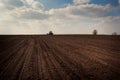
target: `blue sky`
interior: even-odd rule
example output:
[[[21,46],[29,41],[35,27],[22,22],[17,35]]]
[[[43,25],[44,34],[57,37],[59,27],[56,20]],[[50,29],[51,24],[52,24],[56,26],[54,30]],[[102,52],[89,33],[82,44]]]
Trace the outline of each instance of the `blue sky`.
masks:
[[[73,4],[73,0],[37,0],[40,2],[44,4],[46,10],[47,9],[56,8],[60,8],[65,6],[65,4]],[[91,4],[97,4],[102,5],[111,4],[113,6],[119,6],[119,4],[118,0],[92,0],[88,3]]]
[[[57,9],[58,8],[62,8],[66,6],[67,5],[72,4],[70,5],[74,4],[73,1],[74,0],[36,0],[44,4],[46,10],[48,10],[53,8]],[[109,4],[113,6],[118,7],[119,5],[119,1],[117,0],[92,0],[87,4],[91,4],[104,5]],[[116,15],[120,15],[113,12],[111,12],[107,15],[113,16]]]
[[[72,4],[74,2],[71,0],[37,0],[40,2],[44,4],[45,8],[45,9],[49,10],[47,9],[56,8],[60,8],[65,6],[65,4]]]
[[[91,0],[91,2],[90,3],[103,5],[110,4],[113,6],[119,6],[118,0]]]
[[[0,12],[3,12],[1,13],[0,14],[0,34],[45,34],[50,31],[52,31],[56,34],[91,34],[94,29],[97,29],[99,34],[111,34],[114,32],[118,32],[116,33],[120,34],[120,0],[0,0]]]

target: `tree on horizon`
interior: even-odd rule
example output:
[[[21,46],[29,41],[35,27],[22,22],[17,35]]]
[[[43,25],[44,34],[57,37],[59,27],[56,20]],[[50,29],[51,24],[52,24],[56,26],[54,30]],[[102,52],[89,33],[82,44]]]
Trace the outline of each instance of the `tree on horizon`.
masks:
[[[94,31],[93,29],[93,35],[97,35],[98,33],[99,32],[95,29]]]
[[[49,31],[48,35],[54,35],[52,31]]]

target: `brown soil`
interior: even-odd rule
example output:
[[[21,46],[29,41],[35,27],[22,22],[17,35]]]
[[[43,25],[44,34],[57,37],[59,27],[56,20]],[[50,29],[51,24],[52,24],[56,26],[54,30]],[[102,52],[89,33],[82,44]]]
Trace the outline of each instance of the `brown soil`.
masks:
[[[42,36],[37,35],[32,36],[28,35],[30,36],[0,36],[0,80],[120,80],[120,36],[100,36],[80,35],[71,35],[48,36],[50,35]]]

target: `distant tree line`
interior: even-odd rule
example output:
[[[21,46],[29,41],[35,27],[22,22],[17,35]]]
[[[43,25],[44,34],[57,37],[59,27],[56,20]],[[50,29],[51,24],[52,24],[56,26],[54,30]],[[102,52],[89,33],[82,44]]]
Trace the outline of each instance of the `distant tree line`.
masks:
[[[112,33],[112,35],[117,35],[117,32],[113,32],[115,33]]]
[[[95,28],[93,31],[93,35],[98,35],[98,32]],[[47,35],[53,35],[55,34],[51,31],[50,30],[48,34],[47,32]],[[113,32],[115,33],[112,33],[112,35],[117,35],[117,32]]]
[[[98,31],[96,29],[94,30],[93,31],[93,35],[98,35]],[[112,35],[115,35],[113,36],[117,35],[117,32],[113,32]]]

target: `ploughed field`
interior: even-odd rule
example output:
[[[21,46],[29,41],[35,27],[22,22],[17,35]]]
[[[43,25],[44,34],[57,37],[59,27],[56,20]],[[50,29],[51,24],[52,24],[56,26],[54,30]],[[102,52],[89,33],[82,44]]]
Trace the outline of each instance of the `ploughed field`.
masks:
[[[67,35],[51,36],[45,35],[47,36],[31,35],[27,36],[23,35],[25,36],[0,36],[0,80],[120,80],[120,36],[102,36],[82,35]]]

